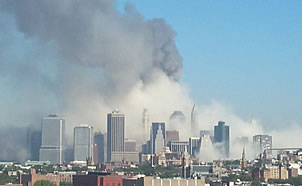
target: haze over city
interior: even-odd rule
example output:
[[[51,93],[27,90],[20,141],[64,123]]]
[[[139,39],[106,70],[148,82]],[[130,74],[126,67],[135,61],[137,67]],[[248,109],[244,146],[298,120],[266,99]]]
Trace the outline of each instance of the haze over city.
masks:
[[[299,94],[301,90],[301,77],[298,70],[301,65],[298,60],[301,36],[299,30],[302,24],[295,22],[301,15],[293,10],[300,2],[294,1],[289,3],[261,1],[241,3],[232,1],[215,3],[204,1],[185,4],[178,2],[153,3],[141,2],[122,2],[107,3],[106,8],[111,12],[107,14],[87,3],[78,11],[70,10],[68,2],[38,3],[32,2],[39,14],[25,12],[29,2],[23,4],[2,2],[1,15],[1,94],[2,98],[1,111],[1,126],[21,126],[39,123],[39,119],[49,113],[61,113],[72,121],[67,126],[73,126],[78,123],[90,123],[104,130],[105,114],[115,108],[119,108],[127,114],[127,123],[137,123],[144,107],[149,108],[153,116],[166,121],[168,116],[175,110],[183,110],[188,115],[193,103],[199,103],[201,122],[207,128],[222,119],[231,123],[247,123],[251,120],[259,121],[266,130],[276,129],[284,130],[284,125],[301,130],[299,107],[300,103]],[[167,43],[165,56],[158,55],[156,60],[152,53]],[[260,15],[251,14],[254,10],[263,15],[267,7],[271,12],[259,19]],[[223,13],[236,9],[237,6],[242,8],[225,17]],[[52,22],[60,18],[69,19],[68,23]],[[49,15],[39,11],[42,7],[46,11],[53,9]],[[144,26],[138,30],[132,30],[134,25]],[[229,24],[235,27],[232,31],[227,29]],[[86,13],[86,9],[93,9],[94,13]],[[181,15],[176,11],[183,6]],[[284,9],[288,14],[279,13]],[[164,11],[156,10],[157,6]],[[242,16],[235,17],[240,12]],[[173,39],[179,45],[174,45]],[[158,97],[162,98],[157,104]],[[249,12],[242,12],[248,8]],[[113,21],[107,24],[108,19]],[[80,7],[80,2],[75,3]],[[226,4],[227,8],[221,8]],[[268,38],[263,38],[269,34]]]
[[[255,146],[238,144],[238,140],[245,136],[251,143],[256,135],[265,135],[272,136],[272,143],[270,147],[301,147],[302,120],[301,105],[302,85],[301,64],[302,50],[302,24],[301,1],[273,1],[269,0],[243,1],[196,1],[192,2],[176,1],[103,0],[71,1],[54,0],[46,1],[24,0],[1,0],[0,5],[0,141],[0,160],[25,161],[30,158],[26,131],[43,131],[43,122],[52,117],[64,118],[66,145],[75,146],[75,127],[85,125],[93,127],[94,132],[108,133],[109,115],[116,113],[123,114],[125,130],[123,140],[127,138],[135,140],[137,151],[143,151],[144,145],[161,142],[150,141],[161,131],[179,131],[179,141],[187,141],[193,137],[202,137],[201,131],[209,131],[207,140],[216,140],[217,145],[198,153],[199,160],[208,161],[224,158],[229,159],[240,159],[244,148],[244,156],[251,160],[256,157]],[[216,148],[225,142],[224,138],[228,140],[227,155],[220,156]],[[215,125],[220,126],[222,141],[217,141]],[[154,147],[147,147],[152,149],[145,154],[155,154]],[[141,123],[148,117],[148,124]],[[160,151],[168,142],[162,144]],[[164,132],[162,138],[166,141]]]

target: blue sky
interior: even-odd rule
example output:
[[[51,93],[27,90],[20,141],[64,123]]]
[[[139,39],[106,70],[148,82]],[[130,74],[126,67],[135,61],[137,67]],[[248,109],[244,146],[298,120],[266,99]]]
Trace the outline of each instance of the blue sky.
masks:
[[[157,18],[164,18],[174,29],[177,33],[177,46],[184,59],[184,72],[182,83],[191,88],[191,93],[195,101],[200,104],[210,104],[213,99],[233,108],[234,112],[247,120],[253,115],[267,126],[278,125],[283,126],[302,120],[302,112],[300,108],[302,104],[302,70],[302,0],[296,0],[222,0],[218,1],[210,0],[180,1],[170,0],[154,0],[150,1],[134,0],[120,0],[119,5],[121,10],[125,3],[129,2],[135,5],[138,11],[148,19]]]

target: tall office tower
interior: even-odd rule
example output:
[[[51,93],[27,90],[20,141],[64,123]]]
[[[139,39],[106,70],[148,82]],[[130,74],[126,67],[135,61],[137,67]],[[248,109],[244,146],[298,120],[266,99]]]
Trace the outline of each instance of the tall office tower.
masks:
[[[108,162],[113,161],[121,161],[123,158],[124,148],[125,128],[125,115],[120,113],[119,110],[115,109],[117,110],[112,111],[112,113],[107,114],[107,160]]]
[[[229,156],[229,145],[230,141],[229,130],[229,126],[225,125],[225,122],[221,121],[219,121],[217,126],[214,127],[214,140],[218,150],[219,150],[221,155],[225,158],[228,158]]]
[[[40,151],[40,161],[49,161],[54,164],[62,164],[64,159],[65,141],[64,136],[65,138],[65,120],[57,115],[49,115],[49,116],[42,119],[42,125],[41,123],[42,133],[42,141]]]
[[[136,140],[125,139],[125,152],[136,152]]]
[[[144,133],[144,141],[145,141],[149,140],[150,132],[149,117],[148,111],[145,107],[142,114],[142,122]]]
[[[108,162],[107,155],[107,151],[108,153],[107,148],[108,144],[107,141],[107,137],[108,139],[107,133],[104,133],[104,162]]]
[[[94,141],[95,155],[97,156],[94,156],[95,160],[96,160],[95,163],[101,163],[105,161],[104,156],[104,134],[100,133],[102,132],[98,132],[94,134]]]
[[[179,140],[179,131],[173,130],[175,131],[166,131],[166,146],[168,146],[170,142],[180,141]]]
[[[73,144],[69,145],[67,145],[65,146],[64,155],[64,162],[70,162],[74,160],[74,151]]]
[[[81,161],[92,160],[93,158],[93,127],[86,125],[79,125],[81,126],[76,126],[74,129],[74,160],[77,161]]]
[[[27,148],[29,151],[29,156],[30,160],[34,161],[38,161],[39,159],[39,155],[41,144],[41,130],[33,130],[32,127],[29,127],[27,131]]]
[[[269,149],[272,149],[272,136],[266,135],[256,135],[254,136],[253,137],[253,142],[257,149],[259,155],[260,154],[265,152],[263,151],[266,151],[266,155],[268,155],[268,156],[264,158],[270,158],[272,155],[272,151]]]
[[[195,158],[197,158],[197,156],[198,156],[200,152],[201,142],[201,138],[199,137],[190,137],[189,140],[189,154]]]
[[[198,130],[198,124],[199,126],[198,119],[198,114],[197,109],[195,104],[194,103],[191,113],[191,135],[198,135],[198,133],[196,133]]]
[[[211,138],[210,133],[205,133],[201,134],[200,138],[201,144],[200,146],[201,152],[211,152],[212,147],[213,149],[213,144]]]
[[[187,148],[185,148],[185,150],[182,154],[182,178],[189,178],[191,175],[191,166],[192,162],[189,154],[187,151]]]
[[[165,144],[165,138],[166,140],[165,131],[165,123],[163,122],[153,122],[152,125],[152,129],[151,144],[152,150],[150,151],[154,154],[155,153],[160,153],[162,150]]]

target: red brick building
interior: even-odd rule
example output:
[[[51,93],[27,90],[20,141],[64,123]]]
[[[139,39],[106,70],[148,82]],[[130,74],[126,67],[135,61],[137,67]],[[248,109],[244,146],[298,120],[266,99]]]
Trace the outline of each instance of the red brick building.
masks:
[[[103,175],[91,174],[89,175],[74,175],[73,178],[73,186],[123,186],[123,177],[121,176]]]
[[[60,185],[60,175],[56,174],[49,173],[45,175],[37,174],[35,169],[31,169],[31,173],[29,174],[20,174],[20,183],[24,185],[24,186],[28,186],[36,184],[34,183],[41,180],[47,180],[55,184],[58,186]]]

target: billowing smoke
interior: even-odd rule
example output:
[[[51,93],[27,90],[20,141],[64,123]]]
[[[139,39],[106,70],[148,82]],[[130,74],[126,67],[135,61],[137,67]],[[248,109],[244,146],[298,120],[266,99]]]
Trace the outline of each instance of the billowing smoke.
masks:
[[[175,109],[184,110],[187,104],[190,108],[191,102],[186,92],[178,82],[182,74],[182,58],[179,54],[174,41],[176,34],[168,24],[162,19],[147,20],[137,12],[132,5],[126,5],[124,14],[117,11],[116,2],[112,0],[66,1],[57,0],[51,1],[41,1],[27,0],[23,1],[7,0],[0,2],[1,18],[1,25],[0,32],[3,37],[0,41],[1,50],[0,57],[0,74],[4,91],[5,101],[1,106],[1,126],[12,125],[23,126],[27,123],[39,125],[41,118],[49,113],[63,114],[67,120],[67,131],[71,135],[73,126],[83,123],[87,123],[94,126],[98,130],[106,131],[106,114],[118,107],[126,116],[127,136],[134,136],[131,129],[135,126],[141,128],[141,113],[144,107],[151,110],[151,119],[166,121],[169,114]]]
[[[13,69],[18,77],[17,84],[29,84],[55,99],[59,111],[65,114],[77,110],[82,112],[81,117],[90,111],[97,112],[96,108],[100,107],[105,108],[105,113],[111,110],[115,107],[120,108],[129,100],[129,95],[136,90],[143,91],[160,79],[167,78],[167,82],[173,84],[179,79],[182,73],[182,59],[177,50],[174,40],[176,34],[168,24],[162,19],[145,20],[131,5],[126,5],[124,15],[116,10],[116,2],[111,0],[67,1],[41,1],[28,0],[20,2],[14,1],[1,1],[1,10],[14,17],[18,31],[24,34],[24,40],[31,45],[30,41],[34,41],[37,46],[34,56],[29,59],[20,59],[27,62],[2,61],[0,66]],[[36,56],[42,55],[48,52],[50,59],[35,59]],[[34,100],[38,97],[27,96],[28,100],[41,104],[40,100]],[[48,97],[46,96],[41,98],[45,107],[47,107]],[[159,96],[166,96],[158,88]],[[98,112],[99,117],[103,117],[102,112]],[[135,104],[141,104],[138,100]],[[127,112],[127,106],[123,112]],[[28,91],[33,93],[33,89]]]
[[[182,74],[182,58],[178,52],[175,42],[176,32],[162,19],[147,20],[134,9],[133,5],[127,4],[124,9],[124,13],[118,12],[115,0],[55,0],[47,1],[25,0],[1,0],[0,5],[0,73],[1,96],[0,113],[0,126],[28,126],[27,124],[39,126],[42,117],[52,113],[58,113],[66,117],[68,134],[71,140],[72,129],[76,125],[85,123],[94,126],[96,130],[106,131],[106,114],[118,107],[126,116],[126,135],[131,138],[138,136],[142,139],[133,128],[141,128],[141,114],[144,108],[148,108],[150,115],[150,121],[169,121],[169,116],[175,111],[182,111],[187,118],[187,123],[181,126],[180,133],[183,139],[190,136],[189,118],[193,103],[187,90],[178,82]],[[225,120],[231,127],[231,136],[245,136],[250,137],[254,134],[263,132],[260,126],[242,120],[219,104],[214,103],[210,106],[200,107],[199,129],[212,129],[218,120]],[[237,153],[233,151],[234,157],[240,156],[243,149],[239,148]]]

